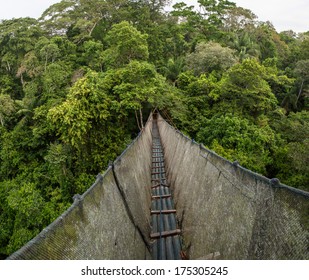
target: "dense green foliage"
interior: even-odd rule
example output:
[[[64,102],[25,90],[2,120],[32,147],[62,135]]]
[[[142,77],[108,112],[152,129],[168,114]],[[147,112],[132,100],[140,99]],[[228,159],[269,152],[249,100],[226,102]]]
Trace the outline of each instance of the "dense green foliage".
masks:
[[[96,0],[63,0],[47,9],[39,20],[27,18],[0,21],[0,256],[4,257],[15,251],[51,222],[71,204],[73,194],[84,192],[94,180],[96,174],[103,171],[138,133],[151,109],[157,107],[182,131],[232,161],[238,160],[241,165],[270,177],[278,177],[282,182],[308,191],[309,175],[309,115],[308,111],[309,91],[309,33],[296,34],[292,31],[277,33],[270,23],[260,22],[252,12],[225,0],[199,0],[200,7],[199,12],[183,3],[176,4],[172,12],[166,13],[164,8],[168,1]]]

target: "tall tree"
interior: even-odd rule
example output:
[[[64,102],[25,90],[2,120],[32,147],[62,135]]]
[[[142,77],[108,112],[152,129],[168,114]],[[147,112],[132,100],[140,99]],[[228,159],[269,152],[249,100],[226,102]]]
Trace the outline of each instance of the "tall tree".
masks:
[[[301,60],[296,63],[296,66],[294,70],[295,74],[296,74],[299,81],[298,92],[297,97],[295,103],[296,108],[297,106],[297,105],[303,93],[305,92],[309,93],[308,89],[305,87],[308,87],[309,81],[309,59],[305,60]]]
[[[239,31],[250,32],[250,30],[254,29],[257,24],[257,17],[251,10],[236,6],[231,8],[227,10],[226,15],[223,20],[224,24],[224,29],[229,32],[233,32],[237,34]]]
[[[241,64],[237,64],[232,67],[229,70],[218,84],[217,88],[213,90],[210,94],[218,103],[215,105],[217,111],[224,112],[232,112],[236,114],[240,114],[242,116],[257,118],[261,115],[266,114],[274,109],[278,102],[269,85],[266,79],[267,73],[265,67],[261,65],[254,59],[246,59]]]
[[[245,118],[228,114],[222,115],[216,115],[210,119],[205,121],[201,127],[200,131],[198,132],[197,139],[226,158],[232,161],[238,160],[243,166],[264,174],[267,172],[267,166],[272,163],[271,150],[276,143],[274,131],[268,126],[260,127],[252,123]]]
[[[227,0],[198,0],[199,6],[201,10],[201,15],[204,20],[203,21],[203,28],[204,34],[208,37],[213,38],[212,32],[213,33],[217,33],[221,31],[223,27],[224,19],[226,14],[231,8],[235,7],[235,3]]]
[[[114,25],[105,38],[108,44],[108,48],[105,52],[105,62],[108,68],[120,67],[125,65],[134,60],[147,60],[149,55],[148,51],[147,38],[147,34],[143,34],[140,32],[126,21]]]
[[[221,72],[226,70],[232,66],[238,61],[234,54],[233,50],[227,47],[222,47],[219,43],[211,42],[207,43],[201,42],[196,47],[195,51],[187,56],[186,60],[186,64],[190,70],[194,71],[195,75],[199,75],[203,73],[214,71]]]
[[[260,56],[260,50],[259,46],[255,41],[255,40],[251,38],[250,34],[247,32],[242,32],[238,33],[234,33],[230,36],[230,40],[227,44],[233,49],[237,50],[240,61],[241,61],[248,58],[257,58],[257,60]]]
[[[43,33],[37,24],[37,20],[30,18],[22,18],[18,19],[6,20],[0,22],[0,83],[1,88],[9,87],[10,92],[6,92],[14,99],[20,99],[23,95],[20,83],[19,82],[16,77],[17,71],[26,53],[32,50],[37,40]]]
[[[0,92],[0,125],[3,126],[7,125],[7,123],[9,119],[13,114],[16,110],[16,106],[14,102],[8,94],[1,94]]]

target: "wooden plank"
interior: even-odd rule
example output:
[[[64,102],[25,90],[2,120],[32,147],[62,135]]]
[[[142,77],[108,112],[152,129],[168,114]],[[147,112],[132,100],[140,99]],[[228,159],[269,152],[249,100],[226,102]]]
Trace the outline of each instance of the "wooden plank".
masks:
[[[181,232],[180,228],[175,230],[167,231],[153,233],[150,234],[150,238],[155,239],[157,239],[161,237],[166,237],[180,234]]]
[[[151,186],[151,190],[152,189],[159,187],[170,187],[167,185],[162,183],[160,184],[156,184],[158,185]]]
[[[169,214],[176,213],[176,209],[170,209],[168,210],[160,210],[162,211],[158,210],[153,210],[151,211],[151,215],[156,214]]]
[[[161,195],[157,196],[152,196],[152,199],[159,199],[163,198],[161,199],[169,198],[172,196],[169,194],[167,195],[163,195],[159,196]]]
[[[152,172],[151,175],[165,174],[165,172],[163,171],[159,172]],[[159,167],[158,167],[156,168],[161,168]]]

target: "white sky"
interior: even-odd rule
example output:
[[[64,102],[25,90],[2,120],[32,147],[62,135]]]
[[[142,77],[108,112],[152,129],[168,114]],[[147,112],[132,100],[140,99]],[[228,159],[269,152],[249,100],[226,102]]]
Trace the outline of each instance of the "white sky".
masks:
[[[296,32],[302,32],[309,31],[309,0],[229,0],[234,2],[239,6],[250,9],[255,14],[258,16],[259,20],[264,21],[270,20],[278,32],[291,29]],[[51,5],[61,1],[59,0],[0,0],[0,19],[8,19],[22,17],[28,17],[26,16],[37,18]],[[190,5],[197,3],[197,0],[181,0]],[[174,3],[182,1],[173,0]]]
[[[60,0],[0,0],[0,19],[7,19],[23,17],[28,17],[39,18],[44,11],[51,5],[55,3],[62,1]]]
[[[298,32],[304,32],[309,31],[309,0],[236,0],[235,3],[239,6],[250,9],[252,12],[258,16],[259,20],[265,21],[269,20],[276,27],[277,31],[292,30]]]

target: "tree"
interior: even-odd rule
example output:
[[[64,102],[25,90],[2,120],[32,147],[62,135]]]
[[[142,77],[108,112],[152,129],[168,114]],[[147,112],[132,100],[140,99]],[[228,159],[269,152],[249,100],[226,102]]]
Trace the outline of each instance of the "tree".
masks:
[[[150,104],[153,106],[162,108],[168,101],[170,97],[169,88],[165,82],[164,78],[156,72],[154,66],[146,62],[132,61],[124,67],[107,71],[106,73],[99,74],[90,70],[86,76],[77,81],[71,89],[65,101],[58,106],[51,109],[48,114],[48,119],[56,126],[61,139],[66,143],[72,145],[78,152],[84,161],[88,163],[92,170],[99,170],[103,168],[110,159],[114,157],[122,146],[123,139],[127,137],[130,133],[126,128],[126,121],[129,115],[139,110],[140,116],[138,119],[138,123],[142,129],[143,124],[142,111],[143,105]],[[106,150],[108,146],[112,147],[110,154],[106,151],[105,154],[101,154],[102,148]],[[114,144],[110,145],[113,140]]]
[[[41,18],[42,26],[51,34],[55,34],[62,35],[66,34],[75,42],[79,44],[92,38],[101,40],[103,35],[99,34],[108,32],[111,26],[125,20],[138,24],[143,27],[158,21],[162,18],[161,12],[167,1],[163,0],[143,1],[117,0],[64,0],[51,6],[44,12]]]
[[[23,57],[28,51],[32,50],[34,45],[36,41],[43,33],[37,24],[37,20],[30,18],[21,18],[19,19],[5,20],[1,22],[0,35],[0,50],[1,64],[5,69],[8,73],[15,74],[18,67],[19,60],[23,58]]]
[[[238,34],[239,31],[250,32],[250,30],[254,29],[257,23],[257,17],[251,10],[235,6],[237,7],[231,7],[233,8],[227,10],[226,15],[224,19],[224,29],[229,32],[233,32],[234,34]]]
[[[309,164],[308,152],[309,126],[309,113],[305,111],[295,113],[291,112],[288,116],[282,114],[278,117],[273,117],[270,123],[272,127],[276,132],[282,138],[282,142],[279,149],[275,152],[274,156],[275,160],[272,166],[274,175],[279,178],[285,183],[292,186],[306,190],[308,190],[309,174],[308,170]]]
[[[21,62],[16,74],[16,76],[20,78],[21,83],[24,88],[25,85],[25,78],[33,78],[40,75],[44,69],[39,60],[35,52],[36,51],[29,51],[24,57]]]
[[[240,33],[233,33],[231,40],[228,44],[231,48],[237,50],[240,61],[243,61],[244,59],[251,58],[259,58],[260,54],[259,45],[253,40],[248,32],[242,32]]]
[[[152,23],[143,28],[142,31],[148,34],[147,42],[148,44],[149,58],[149,62],[153,63],[159,69],[160,73],[164,73],[162,71],[166,64],[170,59],[175,60],[180,57],[184,56],[189,48],[185,37],[186,33],[181,26],[178,25],[175,17],[168,16],[164,21],[160,22],[160,24]]]
[[[104,52],[103,45],[100,41],[88,40],[90,41],[85,41],[83,44],[83,48],[82,57],[83,63],[93,70],[98,71],[103,71],[104,63]]]
[[[275,143],[275,134],[269,126],[259,127],[249,122],[247,119],[235,116],[231,114],[226,114],[224,115],[218,115],[214,116],[210,119],[205,121],[197,135],[197,139],[219,154],[232,161],[238,160],[240,164],[250,169],[264,174],[267,173],[267,166],[272,163],[271,150]]]
[[[305,60],[309,59],[309,36],[308,32],[300,36],[298,41],[297,44],[299,47],[298,58],[301,60]]]
[[[222,112],[228,112],[235,113],[241,116],[253,117],[255,119],[262,115],[272,111],[276,106],[278,102],[269,85],[266,80],[267,76],[266,68],[253,59],[246,59],[241,64],[237,64],[230,68],[214,90],[209,94],[216,102],[215,111]]]
[[[117,101],[105,90],[107,81],[102,78],[99,74],[93,71],[89,71],[84,77],[78,80],[70,90],[65,101],[57,106],[50,109],[48,113],[48,121],[55,126],[61,140],[72,147],[78,159],[78,163],[77,171],[80,173],[96,173],[104,170],[109,160],[115,157],[121,150],[124,144],[122,140],[128,138],[127,132],[123,125],[118,121],[115,112],[119,106]]]
[[[265,79],[269,85],[272,91],[275,95],[280,105],[283,106],[291,94],[292,92],[293,87],[295,83],[295,79],[291,78],[281,72],[277,66],[278,62],[278,58],[269,58],[265,60],[262,64],[265,68],[266,72]]]
[[[5,94],[0,94],[0,124],[1,126],[5,126],[10,116],[16,111],[16,107],[14,102],[9,95]]]
[[[306,86],[308,85],[309,81],[309,59],[305,60],[301,60],[296,63],[296,68],[295,66],[294,72],[297,76],[300,84],[297,96],[295,103],[295,107],[297,107],[297,105],[301,96],[303,93]]]
[[[179,57],[175,59],[169,59],[166,66],[162,69],[167,79],[175,86],[176,86],[176,82],[178,77],[182,71],[184,67],[184,59],[181,57]]]
[[[75,42],[79,43],[83,40],[91,37],[93,31],[98,24],[108,13],[108,1],[94,0],[62,0],[62,1],[51,6],[43,13],[40,19],[42,24],[43,28],[48,30],[50,34],[55,35],[55,34],[62,35],[68,33],[70,30],[73,35],[74,34],[73,38]]]
[[[259,46],[260,55],[259,59],[262,61],[268,58],[273,58],[278,56],[278,50],[276,44],[274,40],[274,34],[276,34],[276,32],[274,28],[271,24],[270,22],[265,22],[267,23],[262,22],[253,30],[252,31],[255,41]]]
[[[139,118],[137,118],[137,123],[140,128],[143,128],[143,120],[142,111],[143,107],[152,107],[163,108],[171,103],[174,97],[175,89],[169,86],[166,82],[164,77],[157,73],[155,66],[146,62],[132,61],[129,64],[121,68],[108,71],[104,78],[106,85],[108,85],[105,90],[111,94],[119,101],[117,110],[120,115],[126,116],[132,109],[132,112],[139,112]]]
[[[46,71],[46,70],[48,63],[54,63],[57,58],[59,58],[60,54],[60,51],[57,45],[53,42],[49,40],[45,37],[43,37],[39,39],[36,45],[36,48],[39,59],[42,59],[40,60],[44,61],[44,71]]]
[[[184,2],[176,3],[173,7],[172,15],[178,17],[185,30],[187,31],[187,36],[191,39],[196,38],[205,40],[206,39],[216,40],[222,36],[224,19],[228,11],[235,6],[235,3],[225,0],[198,0],[200,11],[196,11],[193,6],[187,6]]]
[[[0,22],[0,84],[3,89],[8,87],[8,81],[10,81],[10,85],[8,94],[14,99],[19,99],[23,96],[22,89],[16,77],[17,71],[26,53],[32,50],[38,38],[44,33],[39,27],[36,20],[31,18],[21,18],[19,19],[5,20]],[[4,83],[5,87],[2,87]],[[4,74],[6,78],[4,79]]]
[[[183,2],[178,2],[180,3],[176,3],[173,7],[173,11],[171,13],[172,16],[178,17],[178,21],[179,21],[181,25],[183,25],[187,32],[192,32],[197,28],[200,26],[202,19],[201,15],[196,11],[194,10],[194,6],[187,6],[187,4]]]
[[[40,97],[40,103],[49,103],[54,101],[58,101],[66,96],[69,82],[70,82],[72,71],[71,67],[65,63],[61,61],[51,64],[47,66],[45,72],[41,76],[42,95]]]
[[[18,188],[15,186],[10,192],[7,198],[8,206],[15,212],[14,227],[13,235],[11,236],[10,241],[8,245],[8,252],[11,253],[18,249],[26,242],[32,238],[39,233],[39,229],[42,225],[43,219],[43,213],[44,201],[39,191],[35,187],[34,183],[24,183]]]
[[[179,75],[177,82],[177,86],[181,91],[184,97],[182,102],[186,105],[187,111],[187,116],[184,124],[183,124],[183,130],[189,134],[192,138],[196,139],[196,134],[199,130],[205,118],[207,118],[211,115],[212,107],[212,99],[209,95],[215,88],[218,81],[214,74],[202,74],[198,77],[194,76],[192,72],[184,72]]]
[[[198,0],[199,5],[202,11],[201,15],[202,14],[203,18],[207,19],[208,23],[211,25],[217,26],[222,25],[226,12],[232,8],[235,7],[235,3],[232,2],[227,0]]]
[[[121,67],[128,63],[132,60],[147,60],[149,55],[148,51],[147,38],[147,34],[143,34],[127,22],[123,20],[123,22],[114,25],[105,38],[108,44],[109,48],[105,52],[105,62],[108,68],[116,68]]]
[[[235,7],[235,3],[231,2],[227,0],[198,0],[199,6],[201,10],[201,15],[203,19],[203,27],[202,27],[204,34],[208,37],[214,38],[216,36],[212,35],[220,33],[223,27],[224,19],[226,14],[231,8]]]
[[[73,163],[74,156],[72,156],[74,151],[70,145],[56,142],[50,144],[46,154],[44,158],[47,166],[48,172],[50,174],[52,187],[53,186],[51,193],[55,191],[55,189],[60,192],[62,201],[65,201],[71,198],[74,193],[76,193],[76,188],[73,187],[72,184],[74,181],[74,176],[73,172],[74,170],[73,166],[74,162]]]
[[[196,47],[195,51],[187,56],[186,61],[187,68],[193,71],[197,75],[204,73],[208,73],[212,71],[216,71],[220,73],[226,70],[235,64],[238,61],[234,55],[234,51],[227,47],[222,47],[219,43],[211,42],[207,43],[201,42]]]

